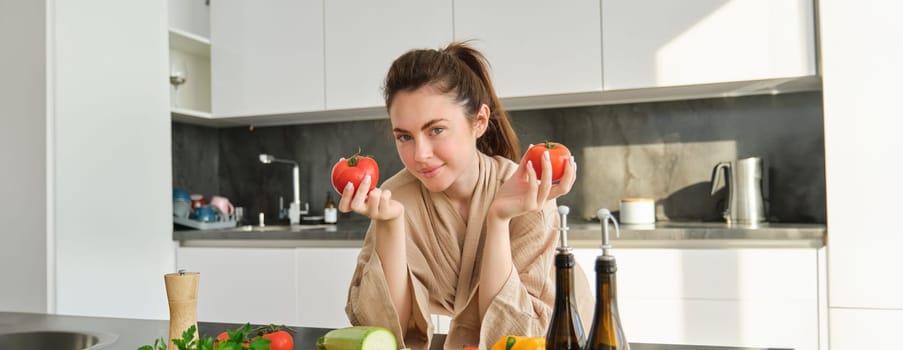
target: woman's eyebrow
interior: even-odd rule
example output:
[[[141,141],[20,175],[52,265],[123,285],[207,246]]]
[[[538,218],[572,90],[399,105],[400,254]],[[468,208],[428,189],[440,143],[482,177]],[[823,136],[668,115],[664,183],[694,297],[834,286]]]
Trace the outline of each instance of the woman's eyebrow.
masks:
[[[432,125],[443,121],[447,121],[447,119],[445,118],[437,118],[429,121],[425,123],[424,124],[421,128],[421,130],[423,130],[427,129],[432,126]],[[393,128],[393,132],[408,133],[410,133],[408,131],[400,128]]]

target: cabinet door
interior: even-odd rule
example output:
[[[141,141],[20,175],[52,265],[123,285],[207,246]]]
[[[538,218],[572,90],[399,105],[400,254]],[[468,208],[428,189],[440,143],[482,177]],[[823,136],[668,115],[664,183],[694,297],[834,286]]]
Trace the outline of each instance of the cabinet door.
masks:
[[[250,1],[225,0],[212,2],[210,19],[211,25],[212,112],[215,117],[228,117],[318,111],[324,108],[323,40],[322,1],[302,1],[280,0]]]
[[[169,26],[171,28],[186,32],[202,37],[209,37],[210,33],[209,10],[208,0],[168,0]]]
[[[326,101],[328,110],[384,106],[381,88],[388,69],[393,61],[408,50],[419,48],[440,48],[452,40],[452,15],[451,0],[391,0],[378,2],[342,0],[330,0],[325,3]]]
[[[818,284],[818,255],[815,249],[614,249],[613,254],[618,261],[617,288],[621,318],[629,341],[648,343],[698,344],[787,348],[817,350],[819,340],[819,305]],[[595,286],[594,259],[601,252],[597,249],[575,249],[575,257],[587,273],[591,284]]]
[[[345,310],[347,294],[355,268],[360,248],[298,248],[296,251],[298,291],[297,295],[298,303],[297,321],[299,326],[327,328],[338,328],[350,326]]]
[[[609,90],[669,86],[815,75],[814,22],[813,2],[809,0],[736,0],[714,1],[628,0],[602,0],[602,40],[604,89]]]
[[[295,249],[255,248],[186,248],[178,248],[177,263],[178,268],[200,273],[197,310],[199,321],[267,324],[271,323],[292,325],[296,323],[297,298],[295,278]]]
[[[509,0],[488,2],[475,0],[455,0],[455,40],[471,40],[486,56],[490,63],[496,89],[500,97],[547,95],[601,90],[602,82],[601,72],[602,68],[600,29],[600,5],[598,1],[579,1],[557,2],[534,0],[523,1]]]

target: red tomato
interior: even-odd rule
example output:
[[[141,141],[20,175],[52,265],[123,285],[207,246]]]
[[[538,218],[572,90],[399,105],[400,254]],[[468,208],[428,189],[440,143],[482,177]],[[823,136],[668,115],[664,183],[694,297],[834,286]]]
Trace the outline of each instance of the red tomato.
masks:
[[[229,339],[228,333],[224,331],[218,335],[217,334],[216,340],[213,344],[214,349],[216,349],[219,343],[219,341],[221,341]]]
[[[348,182],[352,182],[356,190],[367,174],[371,176],[370,190],[374,189],[379,179],[379,169],[376,161],[370,157],[356,154],[348,158],[343,159],[336,163],[333,167],[331,175],[333,187],[340,195]]]
[[[216,349],[219,344],[220,341],[225,341],[229,339],[229,334],[225,331],[217,335],[216,339],[213,344],[213,348]],[[249,346],[249,342],[243,342],[243,348],[248,348]]]
[[[564,173],[565,169],[571,161],[571,154],[568,148],[561,144],[547,141],[545,143],[534,145],[527,152],[524,161],[530,160],[538,178],[542,177],[542,156],[545,150],[549,150],[552,169],[552,181],[555,182],[560,180]]]
[[[271,341],[270,346],[269,344],[271,350],[291,350],[294,348],[294,344],[292,336],[287,332],[283,330],[279,330],[274,332],[268,333],[263,335],[263,338],[267,339]]]

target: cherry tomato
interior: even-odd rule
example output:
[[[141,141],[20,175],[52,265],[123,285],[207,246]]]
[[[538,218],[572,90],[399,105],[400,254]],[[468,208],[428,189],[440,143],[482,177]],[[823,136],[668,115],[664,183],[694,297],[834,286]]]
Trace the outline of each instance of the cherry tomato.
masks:
[[[370,190],[374,189],[379,179],[379,170],[377,162],[371,157],[355,154],[350,157],[338,161],[333,167],[331,175],[333,187],[340,195],[348,182],[352,182],[356,190],[367,174],[371,176]]]
[[[262,337],[271,341],[270,346],[270,350],[292,350],[294,347],[293,337],[287,332],[283,330],[279,330],[274,332],[264,334]]]
[[[219,345],[220,341],[225,341],[229,339],[229,334],[225,331],[217,335],[216,339],[213,344],[213,349],[217,349],[218,345]],[[242,342],[243,348],[248,348],[249,346],[249,342]]]
[[[216,349],[220,341],[223,341],[229,339],[228,333],[224,331],[218,335],[217,335],[216,339],[213,344],[214,349]]]
[[[524,161],[530,160],[538,178],[542,177],[542,156],[545,150],[549,150],[552,169],[552,181],[555,182],[559,181],[563,175],[566,168],[571,161],[571,154],[568,148],[560,143],[550,142],[534,145],[527,152]]]

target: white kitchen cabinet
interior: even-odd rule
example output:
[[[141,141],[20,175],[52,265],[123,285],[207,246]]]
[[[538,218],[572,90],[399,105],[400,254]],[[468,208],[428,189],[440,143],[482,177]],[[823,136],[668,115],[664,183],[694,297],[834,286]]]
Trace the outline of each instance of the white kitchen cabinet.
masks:
[[[212,113],[216,118],[321,111],[324,107],[323,1],[300,1],[280,0],[252,1],[226,0],[212,2],[210,19],[212,51]]]
[[[299,296],[296,292],[295,249],[257,248],[189,248],[183,247],[178,249],[177,260],[177,268],[200,273],[197,310],[199,321],[270,324],[268,323],[294,325]]]
[[[392,62],[406,51],[416,48],[439,48],[449,43],[453,38],[452,0],[394,0],[375,2],[366,2],[346,0],[330,0],[325,3],[325,35],[326,109],[331,110],[384,106],[381,89],[387,72]]]
[[[210,34],[209,11],[209,0],[168,0],[168,16],[170,29],[176,31],[190,34],[199,37],[207,38]]]
[[[473,40],[473,44],[485,54],[491,65],[495,87],[500,97],[515,97],[562,94],[580,92],[600,92],[602,87],[602,66],[600,16],[600,1],[553,2],[537,0],[522,1],[512,0],[487,2],[475,0],[456,0],[454,4],[455,40]]]
[[[169,28],[169,61],[170,91],[170,106],[174,120],[190,122],[194,119],[209,119],[211,115],[211,95],[210,43],[209,39],[176,29]],[[181,76],[184,80],[179,84],[174,84],[173,79]]]
[[[48,232],[47,207],[52,198],[48,196],[48,146],[52,144],[47,133],[49,120],[46,116],[48,83],[46,76],[46,18],[46,2],[22,1],[14,3],[6,2],[0,14],[0,39],[6,52],[16,54],[5,54],[0,69],[0,76],[5,77],[0,83],[0,113],[3,117],[4,126],[0,130],[0,163],[5,164],[0,187],[5,205],[0,212],[0,220],[6,224],[0,232],[0,245],[16,249],[6,249],[0,256],[0,273],[3,277],[3,286],[0,290],[0,310],[39,313],[50,311],[48,294],[53,285],[48,278],[52,256],[48,258],[48,246],[52,237]]]
[[[735,0],[713,1],[625,0],[602,0],[602,53],[604,90],[616,90],[796,77],[816,75],[813,0]]]
[[[0,1],[0,40],[4,48],[0,94],[0,112],[4,122],[0,132],[0,160],[4,165],[3,205],[0,216],[6,226],[0,234],[0,245],[5,248],[0,258],[0,273],[3,277],[0,309],[92,316],[162,319],[168,317],[162,276],[175,267],[171,232],[171,175],[170,124],[166,81],[166,3],[158,1],[125,2],[109,0],[74,3],[69,1]],[[127,205],[111,205],[111,196],[120,196]]]
[[[900,277],[900,248],[903,244],[903,232],[895,221],[900,215],[900,200],[903,196],[903,187],[899,186],[900,170],[899,158],[903,143],[899,113],[899,82],[903,75],[903,46],[896,43],[903,33],[903,23],[898,18],[903,6],[900,2],[874,1],[854,2],[828,0],[819,2],[821,57],[824,80],[824,122],[826,195],[827,203],[830,316],[830,345],[832,350],[878,349],[901,349],[900,326],[903,322],[903,281]]]
[[[831,326],[830,339],[831,349],[849,350],[866,349],[900,349],[900,342],[899,325],[903,323],[903,310],[897,309],[842,308],[836,308],[832,307],[830,313]]]
[[[179,247],[177,257],[178,268],[201,273],[198,300],[198,319],[204,321],[244,323],[280,323],[289,325],[330,328],[338,328],[350,325],[344,310],[347,298],[347,292],[355,267],[360,248],[241,248]]]
[[[346,327],[351,325],[345,313],[345,307],[347,300],[347,293],[356,266],[357,258],[361,250],[360,248],[297,248],[296,253],[296,267],[298,292],[296,294],[298,299],[297,322],[299,326],[334,328]]]
[[[169,72],[170,104],[172,119],[178,121],[191,123],[211,119],[211,82],[209,24],[209,9],[204,0],[169,0],[168,20],[169,24]]]
[[[819,348],[819,309],[824,300],[819,298],[819,255],[817,249],[612,249],[618,264],[617,281],[619,304],[623,325],[629,341],[651,343],[698,344],[791,348],[802,350],[815,350]],[[594,260],[601,252],[597,249],[575,249],[575,256],[588,275],[591,285],[595,286]]]

